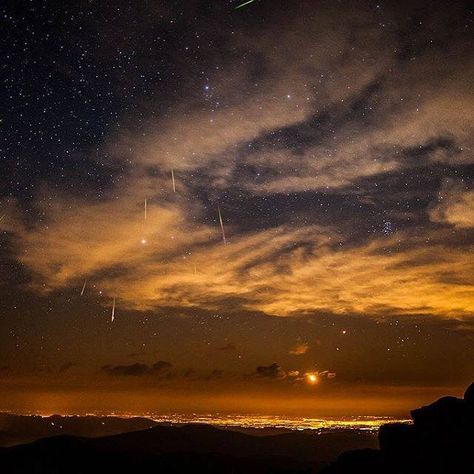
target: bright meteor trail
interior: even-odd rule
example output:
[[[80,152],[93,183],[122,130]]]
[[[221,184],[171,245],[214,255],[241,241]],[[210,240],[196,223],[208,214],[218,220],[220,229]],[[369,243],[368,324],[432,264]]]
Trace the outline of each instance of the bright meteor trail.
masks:
[[[223,222],[221,212],[219,204],[218,207],[218,213],[219,219],[222,235],[223,241],[225,245],[226,243],[226,239]]]
[[[173,192],[176,192],[175,178],[174,174],[174,170],[172,167],[171,172],[172,182]]]
[[[82,297],[84,293],[86,288],[87,280],[85,280],[80,294]]]
[[[116,298],[114,296],[113,302],[111,314],[111,322],[113,322],[115,317]]]
[[[235,7],[235,10],[239,9],[254,2],[256,0],[250,0],[248,1],[243,3]]]

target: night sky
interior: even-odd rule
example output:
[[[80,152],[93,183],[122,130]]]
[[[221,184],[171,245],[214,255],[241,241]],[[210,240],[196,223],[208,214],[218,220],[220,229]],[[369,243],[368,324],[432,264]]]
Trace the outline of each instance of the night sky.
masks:
[[[236,9],[244,0],[184,1],[14,1],[1,2],[0,202],[0,410],[72,413],[95,411],[194,411],[321,415],[398,414],[445,393],[458,395],[474,377],[474,166],[473,147],[474,78],[472,6],[467,2],[416,1],[256,0]]]

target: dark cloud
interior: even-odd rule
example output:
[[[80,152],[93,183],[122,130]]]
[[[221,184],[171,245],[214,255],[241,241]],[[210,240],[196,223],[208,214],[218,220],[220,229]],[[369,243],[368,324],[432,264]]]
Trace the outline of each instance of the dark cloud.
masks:
[[[278,364],[274,363],[268,366],[258,366],[256,369],[256,373],[258,376],[272,378],[276,378],[281,379],[286,377],[286,373]]]
[[[368,122],[374,122],[376,115],[376,106],[383,91],[383,82],[382,78],[377,78],[365,86],[346,102],[341,104],[341,101],[331,103],[322,110],[311,115],[301,122],[267,132],[253,141],[244,145],[243,149],[248,155],[268,149],[274,152],[280,149],[291,150],[296,155],[301,154],[306,150],[315,146],[331,140],[335,131],[347,126],[352,123],[357,123],[358,127],[363,127],[366,134]],[[274,176],[281,174],[281,169],[273,170],[269,167],[266,171],[260,164],[259,169]],[[294,165],[289,164],[288,169],[283,171],[289,172]]]
[[[109,375],[118,376],[137,376],[149,374],[150,368],[148,365],[139,363],[127,365],[119,365],[115,366],[111,365],[104,365],[100,369]]]
[[[217,350],[227,352],[231,352],[236,351],[236,347],[233,343],[229,343],[227,344],[226,344],[217,348]]]
[[[128,365],[106,365],[101,367],[101,370],[109,375],[118,376],[131,376],[154,375],[164,376],[169,374],[172,364],[168,362],[164,361],[159,361],[154,364],[150,366],[142,363],[136,363]]]
[[[159,374],[162,373],[167,372],[172,368],[172,364],[170,362],[164,361],[158,361],[151,366],[151,372],[155,374]]]

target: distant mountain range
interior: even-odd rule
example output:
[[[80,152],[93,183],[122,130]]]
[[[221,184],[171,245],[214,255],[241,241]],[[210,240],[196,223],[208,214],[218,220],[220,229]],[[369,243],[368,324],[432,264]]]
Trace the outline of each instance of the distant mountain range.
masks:
[[[0,464],[10,473],[69,473],[142,472],[185,473],[192,472],[221,473],[298,473],[315,472],[335,459],[343,450],[376,447],[376,438],[373,433],[354,431],[337,431],[319,435],[314,432],[290,432],[279,434],[270,434],[259,431],[259,436],[205,425],[162,426],[143,418],[130,419],[91,417],[58,417],[49,418],[31,417],[18,417],[16,427],[14,418],[9,419],[10,432],[3,432],[3,440],[9,443],[26,436],[32,437],[42,433],[45,438],[26,444],[0,448]],[[108,436],[100,436],[105,432],[115,431],[128,431]],[[54,436],[57,430],[75,435]]]
[[[141,417],[135,417],[127,418],[108,416],[61,416],[57,415],[45,417],[41,416],[31,416],[0,413],[0,446],[6,447],[12,445],[31,442],[42,438],[63,435],[71,435],[85,437],[95,437],[112,435],[151,428],[157,425],[153,420]]]

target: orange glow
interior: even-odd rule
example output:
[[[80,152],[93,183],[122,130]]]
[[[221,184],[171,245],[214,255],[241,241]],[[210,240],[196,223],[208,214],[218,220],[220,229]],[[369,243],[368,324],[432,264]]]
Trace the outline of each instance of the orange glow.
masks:
[[[318,378],[316,374],[312,373],[308,373],[307,375],[306,373],[306,377],[307,383],[308,383],[312,385],[316,384],[318,382]]]

